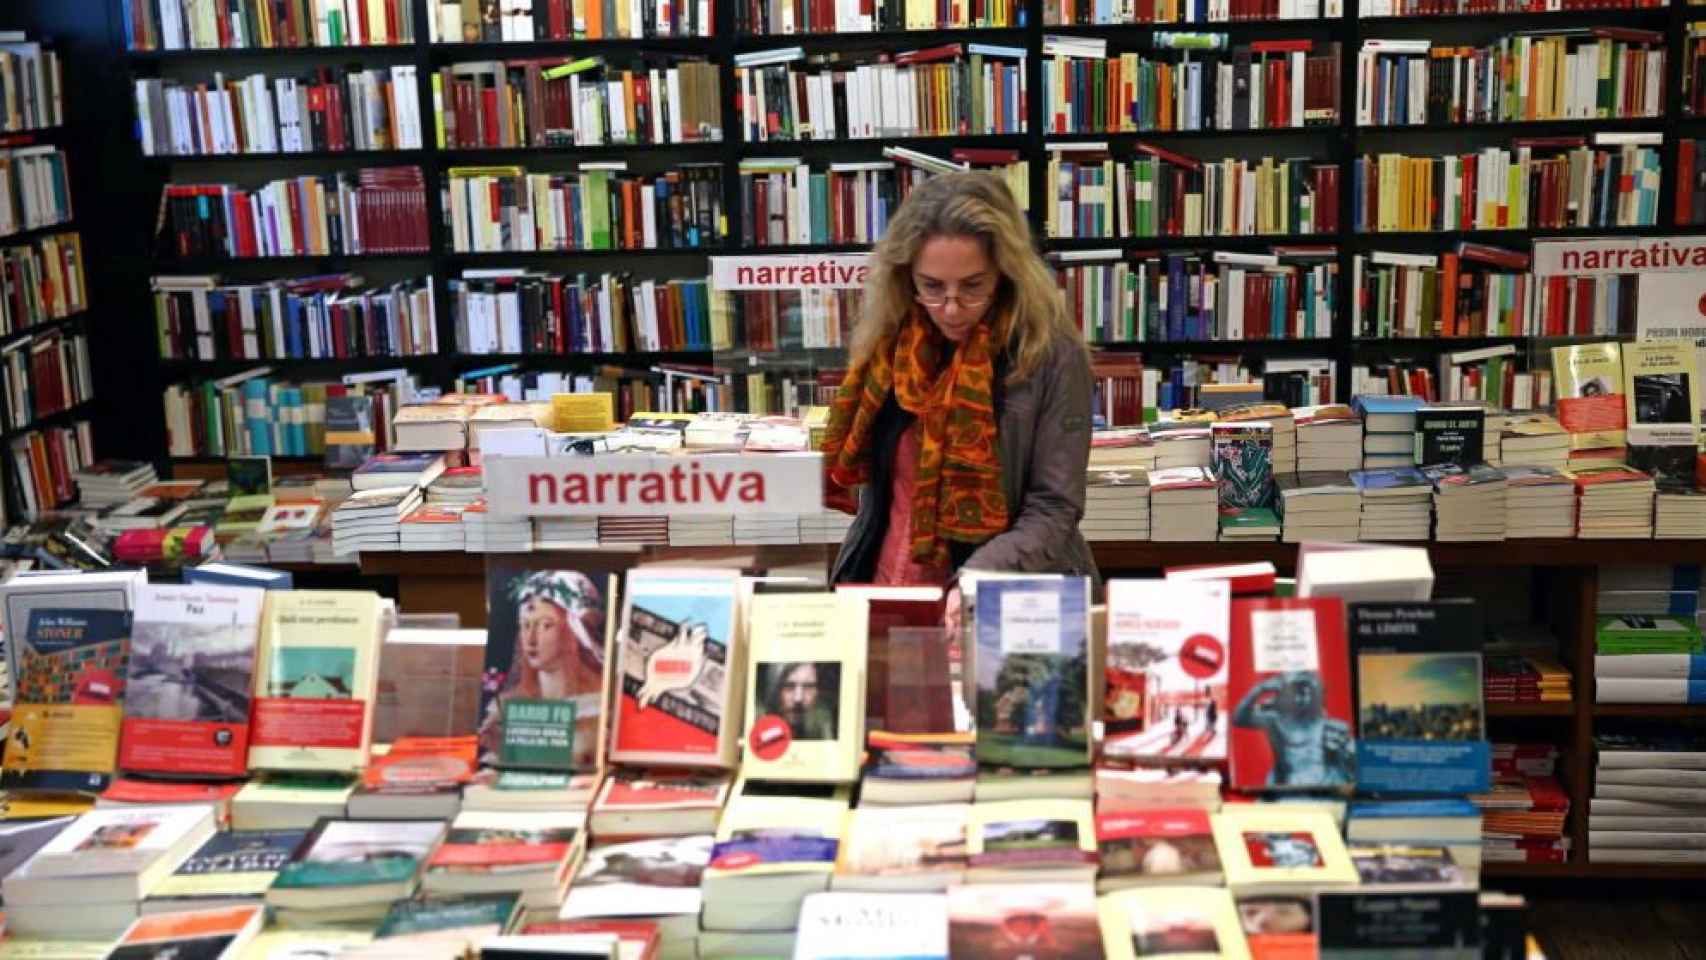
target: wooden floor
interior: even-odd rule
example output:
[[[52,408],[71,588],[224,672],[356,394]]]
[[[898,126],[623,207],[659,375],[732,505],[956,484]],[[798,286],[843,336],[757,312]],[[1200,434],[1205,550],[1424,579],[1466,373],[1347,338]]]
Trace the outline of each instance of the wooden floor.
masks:
[[[1659,885],[1616,883],[1523,889],[1529,901],[1529,924],[1550,960],[1706,960],[1706,884]]]

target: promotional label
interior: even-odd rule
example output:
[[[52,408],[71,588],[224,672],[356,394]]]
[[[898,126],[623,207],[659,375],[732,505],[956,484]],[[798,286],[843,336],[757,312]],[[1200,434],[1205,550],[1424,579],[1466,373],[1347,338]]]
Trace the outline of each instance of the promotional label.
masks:
[[[762,290],[800,291],[811,288],[826,289],[855,289],[862,286],[868,273],[868,257],[862,254],[846,255],[790,255],[736,257],[712,257],[712,288],[719,291]]]
[[[314,749],[361,749],[366,704],[363,700],[334,699],[258,698],[256,702],[250,744],[255,747],[296,747]]]
[[[662,455],[619,455],[600,457],[514,457],[489,461],[486,466],[489,513],[516,516],[624,516],[762,514],[796,514],[822,503],[822,462],[819,454],[781,454],[777,455],[686,458]]]
[[[500,762],[506,765],[563,769],[573,766],[575,720],[577,711],[574,701],[513,698],[503,703],[502,738],[500,749]]]

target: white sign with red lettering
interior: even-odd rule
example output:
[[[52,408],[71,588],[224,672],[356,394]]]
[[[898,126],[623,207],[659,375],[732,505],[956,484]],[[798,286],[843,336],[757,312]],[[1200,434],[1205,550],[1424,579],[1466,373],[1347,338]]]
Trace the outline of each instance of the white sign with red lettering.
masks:
[[[1599,276],[1664,272],[1694,272],[1706,268],[1706,238],[1688,236],[1536,241],[1534,245],[1532,269],[1535,276]]]
[[[758,290],[854,289],[862,286],[868,271],[868,256],[864,254],[835,255],[787,254],[785,255],[712,257],[712,287],[718,291]]]
[[[817,452],[756,455],[691,457],[662,455],[630,454],[590,457],[509,457],[486,460],[484,475],[489,513],[496,515],[549,516],[599,515],[614,516],[796,514],[822,511],[822,458]]]

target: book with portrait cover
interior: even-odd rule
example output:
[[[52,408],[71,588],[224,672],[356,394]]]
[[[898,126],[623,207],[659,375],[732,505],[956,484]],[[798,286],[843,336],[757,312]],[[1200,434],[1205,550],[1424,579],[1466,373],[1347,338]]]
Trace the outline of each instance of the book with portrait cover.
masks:
[[[1357,784],[1359,791],[1372,793],[1459,794],[1486,792],[1490,786],[1491,746],[1486,738],[1482,686],[1482,655],[1485,633],[1479,604],[1467,598],[1416,603],[1362,602],[1347,605],[1358,703]]]
[[[1215,839],[1225,870],[1226,884],[1236,896],[1343,885],[1348,886],[1359,883],[1359,876],[1332,816],[1322,811],[1290,809],[1284,804],[1230,804],[1212,818]]]
[[[864,738],[864,680],[867,642],[866,603],[861,597],[836,593],[762,593],[750,600],[749,653],[751,663],[746,692],[743,774],[758,779],[848,784],[858,779]]]
[[[1181,885],[1148,887],[1119,891],[1102,897],[1097,904],[1107,960],[1134,960],[1138,957],[1166,956],[1172,960],[1248,960],[1252,955],[1240,922],[1239,910],[1228,890],[1210,887]]]
[[[1694,344],[1685,340],[1651,340],[1622,344],[1624,404],[1627,423],[1627,438],[1630,445],[1698,447],[1701,396]]]
[[[368,760],[377,676],[381,621],[379,596],[365,591],[298,590],[268,592],[263,610],[250,738],[249,763],[250,769],[323,773],[358,773]]]
[[[1211,428],[1213,467],[1219,486],[1219,505],[1222,509],[1269,508],[1274,507],[1277,494],[1272,459],[1274,427],[1268,422],[1214,423]]]
[[[256,903],[212,909],[160,914],[138,918],[123,934],[104,957],[108,960],[220,960],[238,955],[259,933],[264,923],[264,908]]]
[[[1355,784],[1355,750],[1349,657],[1345,634],[1343,601],[1336,597],[1237,599],[1231,605],[1231,664],[1229,678],[1231,784],[1235,789],[1257,791],[1327,790],[1347,793]]]
[[[544,561],[494,562],[487,567],[488,628],[480,711],[480,758],[482,765],[510,769],[585,771],[597,768],[602,759],[599,733],[607,697],[607,656],[618,610],[616,568],[610,564],[577,560],[574,569],[542,567]]]
[[[142,908],[144,913],[170,912],[249,902],[259,903],[279,871],[300,845],[308,831],[298,829],[217,832],[168,876],[151,890]]]
[[[1117,759],[1211,763],[1226,759],[1227,689],[1231,584],[1226,580],[1115,580],[1107,583],[1108,626],[1103,705],[1104,755]]]
[[[733,570],[642,568],[628,574],[624,599],[625,613],[617,644],[617,702],[612,717],[611,757],[614,762],[728,768],[737,762],[740,727],[740,692],[734,679],[744,676],[744,647],[737,623],[739,579]]]
[[[194,583],[190,585],[144,585],[137,589],[118,766],[127,771],[170,776],[217,778],[242,777],[247,773],[251,698],[262,606],[265,590]]]
[[[1027,768],[1071,768],[1089,765],[1089,580],[1083,577],[1028,577],[962,578],[962,591],[975,594],[966,600],[973,613],[970,628],[975,639],[973,671],[976,681],[976,757],[981,765]]]
[[[15,790],[100,793],[114,774],[122,712],[122,700],[130,642],[130,612],[119,610],[39,607],[29,611],[23,633],[6,638],[18,647],[17,700],[6,735],[3,760],[0,764],[0,785]]]
[[[1050,882],[978,884],[952,887],[948,892],[948,957],[990,958],[994,960],[1100,960],[1104,957],[1094,889],[1090,884]]]

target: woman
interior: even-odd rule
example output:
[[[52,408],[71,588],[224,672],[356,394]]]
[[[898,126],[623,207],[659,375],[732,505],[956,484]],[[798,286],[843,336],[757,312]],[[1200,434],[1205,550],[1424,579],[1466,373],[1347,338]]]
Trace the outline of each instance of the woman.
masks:
[[[604,604],[599,587],[587,576],[577,571],[543,570],[518,577],[511,588],[516,608],[516,634],[510,669],[503,675],[486,678],[501,691],[490,703],[481,730],[481,763],[502,766],[502,732],[504,704],[515,699],[571,702],[575,705],[574,768],[589,769],[594,765],[603,671]]]
[[[833,568],[834,582],[945,583],[959,568],[1094,575],[1093,559],[1079,531],[1090,440],[1091,376],[1083,340],[1065,313],[1052,273],[1033,250],[1028,226],[1006,185],[991,173],[942,174],[913,190],[874,250],[851,352],[852,365],[834,403],[823,448],[830,504],[855,513],[850,488],[861,487],[853,524]]]

